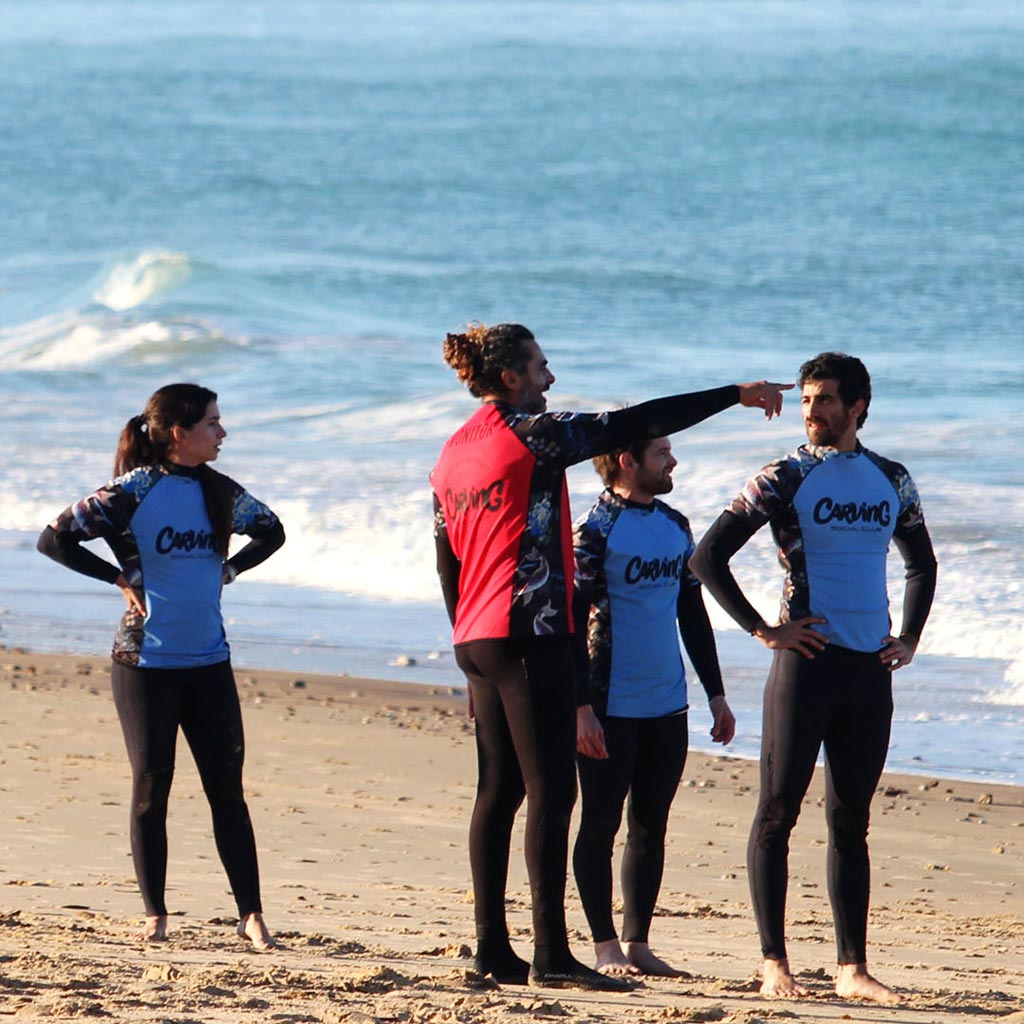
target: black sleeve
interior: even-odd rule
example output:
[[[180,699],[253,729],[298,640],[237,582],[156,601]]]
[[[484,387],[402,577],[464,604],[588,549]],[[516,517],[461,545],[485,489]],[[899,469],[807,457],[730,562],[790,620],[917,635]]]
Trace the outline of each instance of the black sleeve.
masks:
[[[696,424],[738,402],[741,394],[736,384],[719,388],[656,399],[623,409],[602,412],[550,413],[518,417],[513,428],[527,446],[536,451],[542,451],[546,460],[555,460],[565,466],[570,466],[620,447],[680,431]]]
[[[253,536],[249,542],[226,562],[237,575],[260,564],[281,547],[285,542],[285,531],[280,521],[275,519],[272,525],[265,531]]]
[[[47,526],[41,533],[37,541],[37,550],[65,567],[82,574],[112,585],[121,573],[120,568],[108,562],[82,546],[81,541],[84,536],[66,531],[59,532],[51,526]]]
[[[741,394],[737,385],[729,385],[719,388],[655,399],[624,409],[608,413],[608,450],[638,441],[669,435],[691,427],[737,403]]]
[[[436,566],[442,590],[443,598],[451,625],[454,627],[459,596],[461,564],[451,547],[447,530],[443,523],[443,517],[440,503],[435,494],[434,498]]]
[[[723,609],[747,632],[751,632],[762,618],[743,594],[729,567],[730,558],[746,543],[760,525],[754,520],[742,519],[726,509],[719,517],[701,540],[690,560],[690,567]]]
[[[702,595],[702,587],[694,585],[688,585],[684,582],[680,589],[677,605],[678,626],[689,658],[700,680],[709,701],[715,697],[724,695],[724,685],[719,664],[714,634]]]
[[[593,703],[590,691],[590,668],[587,636],[591,599],[589,588],[581,587],[577,584],[573,590],[573,622],[574,632],[572,636],[576,706],[580,707]]]
[[[903,558],[906,571],[901,632],[910,634],[919,640],[929,614],[936,587],[937,577],[937,562],[926,526],[922,522],[918,527],[904,534],[894,534],[894,541]]]

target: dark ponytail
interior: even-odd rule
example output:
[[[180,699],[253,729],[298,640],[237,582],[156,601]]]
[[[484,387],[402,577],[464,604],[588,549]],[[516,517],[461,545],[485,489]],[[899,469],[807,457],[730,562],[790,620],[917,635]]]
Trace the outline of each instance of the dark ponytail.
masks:
[[[143,413],[128,420],[121,432],[114,462],[114,477],[120,476],[138,467],[155,465],[168,461],[175,425],[189,430],[203,419],[210,404],[218,399],[216,393],[199,385],[190,383],[176,383],[159,388],[150,398]],[[221,555],[226,558],[233,525],[233,491],[227,478],[207,465],[197,466],[197,476],[202,487],[205,504]]]
[[[119,440],[114,462],[114,477],[119,476],[141,465],[150,465],[161,460],[161,454],[150,439],[145,413],[129,419],[122,430]]]

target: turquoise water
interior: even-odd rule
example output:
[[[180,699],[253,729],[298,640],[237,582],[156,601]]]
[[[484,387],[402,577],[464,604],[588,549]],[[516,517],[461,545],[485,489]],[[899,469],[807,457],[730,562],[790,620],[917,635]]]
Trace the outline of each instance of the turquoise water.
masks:
[[[804,358],[826,347],[858,353],[875,375],[875,400],[863,442],[909,465],[922,493],[941,564],[940,591],[919,663],[897,677],[900,704],[891,765],[1020,781],[1024,773],[1019,731],[1024,682],[1021,434],[1024,430],[1024,151],[1019,113],[1024,97],[1024,10],[1012,3],[740,2],[245,3],[8,3],[0,7],[5,124],[0,139],[0,203],[6,222],[0,264],[0,641],[46,649],[106,650],[117,602],[32,554],[35,533],[61,506],[106,478],[118,429],[154,388],[171,379],[199,379],[218,391],[230,435],[220,464],[283,514],[290,544],[228,597],[236,661],[456,682],[433,574],[426,475],[444,438],[473,406],[439,358],[442,335],[470,319],[523,321],[536,331],[558,377],[552,406],[591,408],[760,376],[791,378]],[[675,500],[702,530],[756,467],[802,440],[793,404],[778,424],[735,410],[680,437]],[[755,750],[762,656],[719,615],[726,674],[744,713],[742,751]],[[745,584],[765,612],[776,605],[780,574],[765,536],[738,563]],[[594,496],[597,480],[585,466],[570,475],[577,511]],[[412,669],[388,666],[401,653],[417,659]]]

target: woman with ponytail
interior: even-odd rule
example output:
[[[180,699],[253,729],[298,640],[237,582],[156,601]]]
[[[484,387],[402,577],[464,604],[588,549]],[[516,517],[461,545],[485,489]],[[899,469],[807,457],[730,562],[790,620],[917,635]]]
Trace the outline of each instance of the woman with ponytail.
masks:
[[[152,942],[166,939],[165,881],[167,854],[166,814],[174,767],[176,737],[180,727],[192,751],[211,808],[216,844],[239,910],[238,934],[262,952],[275,944],[263,920],[255,842],[242,785],[244,746],[242,720],[220,608],[221,588],[271,555],[286,539],[277,515],[228,477],[210,468],[226,435],[214,392],[193,383],[165,385],[152,395],[143,414],[132,417],[122,430],[115,458],[113,480],[63,511],[40,535],[37,549],[66,567],[120,588],[127,607],[114,637],[111,685],[133,773],[130,845],[147,916],[140,938]],[[98,537],[106,541],[118,564],[114,565],[81,545]],[[229,558],[229,541],[232,533],[247,535],[250,542]]]

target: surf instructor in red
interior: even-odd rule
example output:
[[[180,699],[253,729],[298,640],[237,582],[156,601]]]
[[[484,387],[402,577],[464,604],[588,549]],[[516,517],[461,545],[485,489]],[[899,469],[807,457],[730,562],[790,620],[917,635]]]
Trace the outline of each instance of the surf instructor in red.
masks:
[[[476,968],[503,983],[625,991],[631,983],[593,971],[571,955],[566,934],[564,906],[569,821],[575,797],[575,703],[571,646],[572,537],[565,468],[622,445],[678,432],[736,404],[762,409],[769,419],[781,410],[783,385],[761,381],[657,399],[630,408],[600,413],[546,412],[546,393],[555,379],[533,334],[520,324],[474,325],[445,339],[444,358],[483,405],[447,442],[432,474],[438,570],[454,636],[456,662],[468,678],[476,724],[479,782],[469,835],[477,936]],[[531,889],[535,945],[531,964],[511,950],[505,915],[505,892],[512,825],[524,796],[527,800],[525,850]]]

